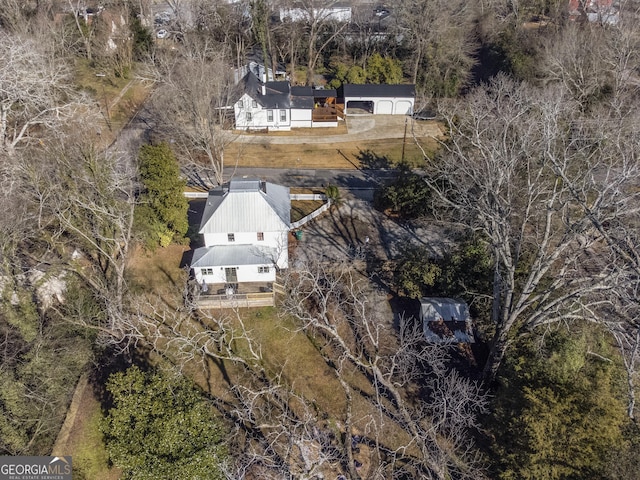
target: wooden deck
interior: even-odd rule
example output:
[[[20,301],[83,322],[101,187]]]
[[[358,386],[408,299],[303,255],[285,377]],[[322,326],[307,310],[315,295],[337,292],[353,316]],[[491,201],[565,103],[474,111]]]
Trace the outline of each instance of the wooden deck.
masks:
[[[344,119],[344,105],[338,104],[327,104],[326,106],[318,107],[314,108],[312,115],[312,122],[336,122],[340,119]]]
[[[275,295],[274,290],[279,292],[278,286],[270,282],[252,282],[231,285],[229,284],[207,284],[207,291],[201,293],[197,301],[198,307],[205,309],[236,308],[261,307],[264,306],[274,306],[275,302]]]

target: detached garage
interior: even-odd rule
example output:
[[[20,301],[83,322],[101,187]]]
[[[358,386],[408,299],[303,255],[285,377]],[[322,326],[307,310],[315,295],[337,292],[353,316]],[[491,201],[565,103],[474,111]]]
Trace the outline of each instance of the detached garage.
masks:
[[[355,114],[359,113],[405,115],[409,115],[413,113],[413,109],[415,98],[415,85],[379,85],[369,84],[363,85],[349,84],[345,84],[341,87],[340,96],[344,99],[345,111],[346,114]]]

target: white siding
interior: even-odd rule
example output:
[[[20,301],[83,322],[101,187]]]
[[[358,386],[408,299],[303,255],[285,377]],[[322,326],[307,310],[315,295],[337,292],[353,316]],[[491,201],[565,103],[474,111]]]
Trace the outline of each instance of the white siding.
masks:
[[[346,105],[352,101],[370,101],[374,103],[374,114],[391,114],[404,115],[411,114],[413,110],[414,100],[413,98],[405,97],[398,98],[394,97],[383,97],[379,98],[373,97],[369,97],[349,96],[344,99]]]
[[[208,233],[203,235],[206,247],[221,245],[251,245],[275,248],[279,254],[278,259],[265,259],[265,264],[269,264],[269,261],[275,261],[279,268],[288,268],[288,253],[287,249],[288,243],[288,231],[283,231],[279,232],[262,232],[265,240],[257,241],[257,232],[238,232],[217,233]],[[227,236],[232,233],[234,236],[234,242],[229,242]]]
[[[248,129],[254,129],[259,130],[263,129],[289,131],[291,127],[289,110],[285,108],[286,116],[285,121],[281,120],[280,109],[269,109],[264,108],[258,104],[254,107],[254,101],[246,92],[234,105],[234,113],[236,124],[236,128],[241,130]],[[273,113],[273,120],[269,122],[268,113],[269,110]],[[247,114],[250,114],[251,118],[250,120]]]
[[[329,20],[340,22],[349,22],[352,17],[352,11],[350,6],[334,6],[333,7],[323,8],[313,8],[311,12],[316,19]],[[310,14],[309,10],[302,8],[280,8],[280,20],[288,19],[292,21],[310,20]]]
[[[393,104],[391,100],[379,100],[375,102],[374,114],[392,114],[393,112]]]
[[[413,106],[412,102],[405,100],[398,100],[395,105],[394,111],[393,113],[395,114],[408,115],[412,114]]]
[[[308,128],[312,126],[312,109],[290,109],[291,126],[294,128]]]
[[[240,266],[230,265],[228,267],[236,268],[237,283],[250,282],[274,282],[276,278],[276,268],[271,264],[266,263],[262,265],[244,265]],[[203,280],[208,284],[222,284],[227,283],[225,266],[219,266],[215,267],[194,267],[194,275],[197,282],[201,284]],[[259,267],[268,268],[268,273],[260,272]],[[211,274],[205,274],[204,272],[211,272]],[[216,292],[208,292],[215,294]]]

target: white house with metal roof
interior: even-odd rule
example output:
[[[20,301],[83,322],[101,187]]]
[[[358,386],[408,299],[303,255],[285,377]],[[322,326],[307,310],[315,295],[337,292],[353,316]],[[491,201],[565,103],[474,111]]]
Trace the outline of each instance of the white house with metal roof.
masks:
[[[276,270],[288,268],[288,234],[290,227],[290,214],[291,204],[289,188],[255,179],[231,180],[228,186],[222,186],[210,191],[207,200],[201,221],[199,233],[203,235],[205,246],[195,249],[191,265],[196,280],[201,284],[221,284],[232,285],[251,282],[274,282],[276,278]]]

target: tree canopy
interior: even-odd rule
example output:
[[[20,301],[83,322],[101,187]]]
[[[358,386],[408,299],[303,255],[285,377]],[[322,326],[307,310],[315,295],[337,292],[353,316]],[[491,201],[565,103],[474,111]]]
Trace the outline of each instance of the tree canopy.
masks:
[[[147,246],[152,248],[158,245],[165,247],[174,239],[184,237],[188,229],[188,222],[187,217],[188,203],[184,195],[186,181],[181,178],[179,166],[171,149],[165,142],[156,146],[148,145],[141,147],[139,155],[139,176],[144,188],[139,198],[135,213],[137,226]]]
[[[111,374],[106,387],[113,399],[113,404],[103,424],[103,428],[110,457],[114,464],[123,470],[126,479],[223,479],[222,466],[227,455],[222,440],[224,432],[218,421],[212,415],[212,408],[199,391],[183,377],[175,377],[155,371],[145,372],[135,365],[123,372]]]

